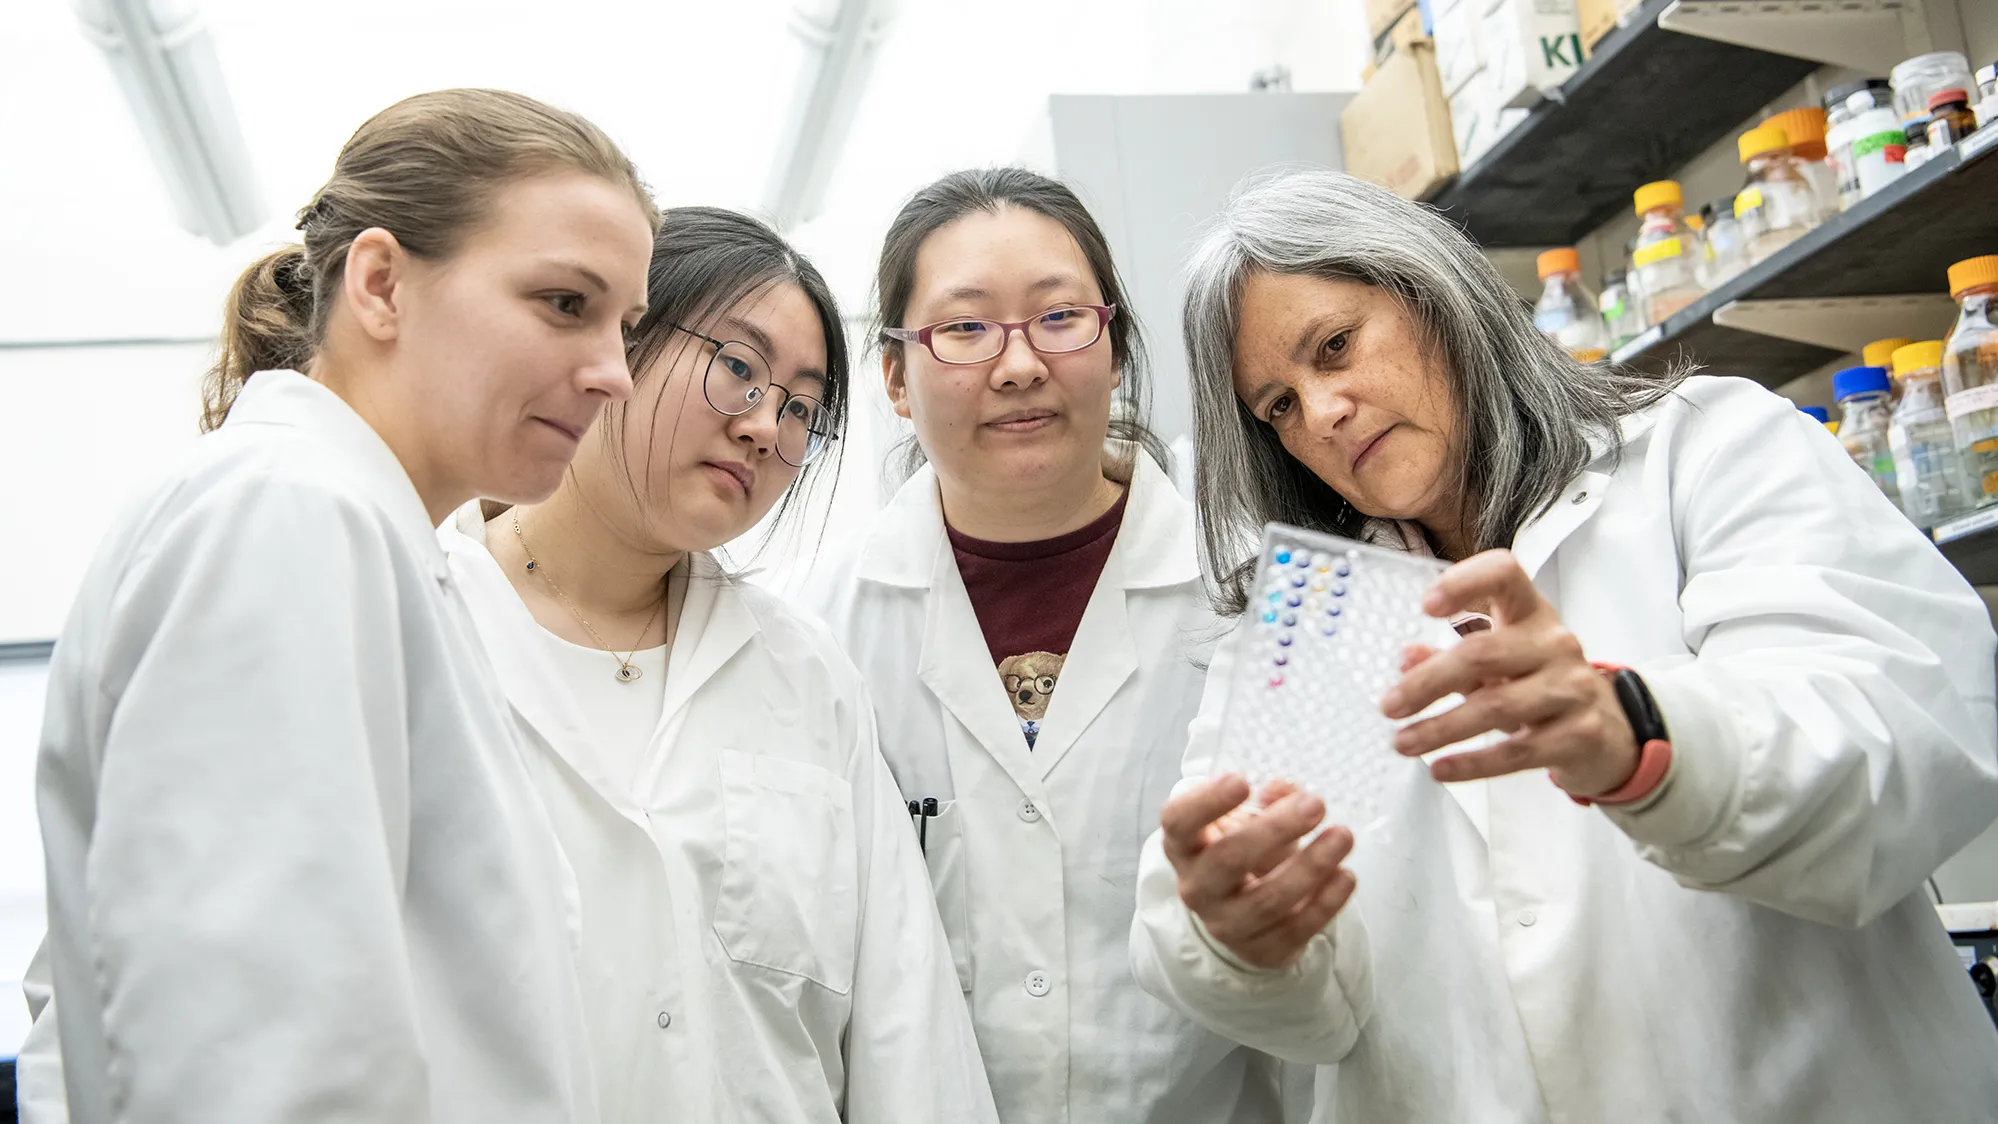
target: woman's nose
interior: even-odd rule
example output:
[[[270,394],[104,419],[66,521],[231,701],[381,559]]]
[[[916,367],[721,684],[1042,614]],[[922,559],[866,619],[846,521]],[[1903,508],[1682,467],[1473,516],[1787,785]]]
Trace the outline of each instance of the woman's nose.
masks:
[[[1000,353],[993,366],[991,380],[995,389],[1005,386],[1028,387],[1046,379],[1049,372],[1041,357],[1028,342],[1024,329],[1013,329],[1008,331]]]

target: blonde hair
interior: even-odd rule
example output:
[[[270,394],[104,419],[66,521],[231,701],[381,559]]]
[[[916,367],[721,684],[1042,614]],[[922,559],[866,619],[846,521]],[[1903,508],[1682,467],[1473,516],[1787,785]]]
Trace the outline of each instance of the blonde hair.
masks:
[[[428,260],[446,259],[481,221],[501,188],[524,178],[566,171],[589,173],[630,189],[656,233],[661,215],[630,161],[608,136],[583,117],[510,91],[452,88],[414,95],[369,118],[342,147],[330,179],[298,214],[303,240],[259,259],[240,276],[226,297],[218,357],[204,380],[202,430],[219,427],[246,380],[260,369],[305,369],[319,348],[351,243],[362,231],[382,227],[410,254]]]

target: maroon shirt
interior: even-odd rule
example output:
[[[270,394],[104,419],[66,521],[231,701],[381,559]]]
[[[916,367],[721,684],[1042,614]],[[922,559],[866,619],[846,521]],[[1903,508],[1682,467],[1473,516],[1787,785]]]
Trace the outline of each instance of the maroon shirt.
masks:
[[[1106,513],[1088,525],[1070,533],[1036,542],[1000,543],[975,539],[946,526],[956,561],[989,650],[1019,718],[1028,744],[1032,749],[1083,614],[1116,539],[1128,496],[1128,489]]]

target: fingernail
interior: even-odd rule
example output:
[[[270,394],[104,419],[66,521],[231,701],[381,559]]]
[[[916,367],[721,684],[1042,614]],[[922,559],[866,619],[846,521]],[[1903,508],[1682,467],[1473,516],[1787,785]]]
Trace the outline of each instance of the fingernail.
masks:
[[[1398,717],[1402,706],[1403,698],[1399,688],[1391,688],[1381,697],[1380,708],[1384,715],[1391,718]]]
[[[1425,594],[1422,604],[1424,611],[1430,615],[1440,615],[1443,610],[1444,598],[1440,591],[1433,588]]]
[[[1301,811],[1308,817],[1315,819],[1322,817],[1325,811],[1325,806],[1322,800],[1314,796],[1306,796],[1299,806]]]
[[[1408,730],[1396,732],[1393,741],[1394,748],[1400,753],[1407,754],[1416,744],[1416,739]]]

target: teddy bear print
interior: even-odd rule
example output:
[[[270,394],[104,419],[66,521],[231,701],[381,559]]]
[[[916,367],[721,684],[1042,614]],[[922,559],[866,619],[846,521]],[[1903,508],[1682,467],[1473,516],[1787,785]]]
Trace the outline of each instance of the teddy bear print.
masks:
[[[1045,717],[1051,696],[1065,661],[1066,655],[1035,651],[1011,656],[1000,662],[998,669],[1031,749],[1039,731],[1039,724]]]

